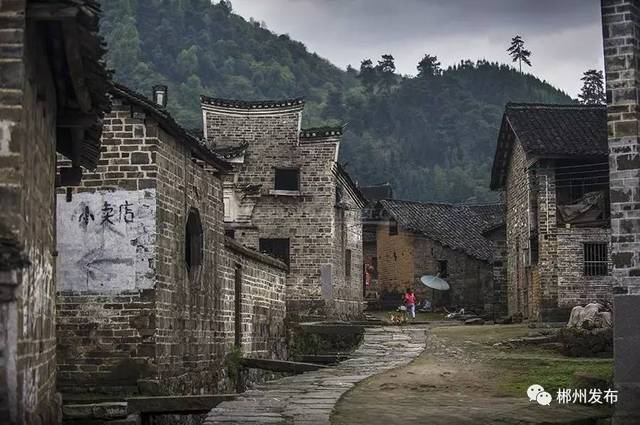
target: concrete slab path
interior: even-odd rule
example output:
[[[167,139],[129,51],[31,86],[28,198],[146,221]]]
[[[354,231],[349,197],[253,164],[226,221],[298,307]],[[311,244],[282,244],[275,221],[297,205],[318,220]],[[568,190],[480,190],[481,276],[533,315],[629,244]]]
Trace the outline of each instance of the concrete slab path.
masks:
[[[425,348],[427,327],[414,327],[384,327],[366,328],[362,345],[353,353],[353,357],[333,367],[272,381],[244,393],[234,401],[223,402],[209,413],[204,423],[205,425],[226,424],[246,424],[329,425],[333,407],[342,395],[356,384],[364,379],[382,372],[407,364],[417,357]]]

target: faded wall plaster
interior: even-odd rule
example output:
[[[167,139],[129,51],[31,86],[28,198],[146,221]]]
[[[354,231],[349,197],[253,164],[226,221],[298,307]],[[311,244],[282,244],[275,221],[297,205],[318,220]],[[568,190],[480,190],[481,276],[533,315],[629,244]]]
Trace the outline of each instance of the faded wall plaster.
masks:
[[[66,202],[66,195],[57,195],[58,256],[57,263],[58,291],[116,292],[152,288],[154,284],[155,272],[154,256],[156,235],[156,189],[132,191],[127,190],[87,192],[74,194],[71,202]]]

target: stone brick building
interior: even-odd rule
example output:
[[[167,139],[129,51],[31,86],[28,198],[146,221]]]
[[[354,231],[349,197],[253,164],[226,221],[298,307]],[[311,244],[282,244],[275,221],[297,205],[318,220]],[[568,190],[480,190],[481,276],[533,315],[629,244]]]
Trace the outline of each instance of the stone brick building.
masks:
[[[346,318],[360,316],[362,307],[362,243],[361,210],[365,201],[356,186],[338,162],[338,157],[342,128],[320,128],[304,130],[300,128],[304,104],[302,100],[248,102],[210,98],[202,96],[202,107],[205,137],[209,145],[233,164],[233,171],[224,176],[225,226],[227,234],[244,245],[275,256],[289,265],[290,270],[287,280],[287,313],[293,316]]]
[[[602,11],[607,99],[610,197],[612,277],[618,293],[629,294],[615,296],[615,326],[614,339],[615,365],[614,378],[620,397],[616,410],[615,424],[634,424],[640,416],[640,369],[637,355],[640,344],[640,333],[637,326],[640,309],[640,162],[639,105],[640,73],[639,63],[640,57],[640,3],[636,0],[602,0]]]
[[[460,205],[389,200],[379,202],[382,220],[377,228],[378,283],[382,304],[387,307],[400,305],[402,295],[407,288],[413,288],[421,302],[426,297],[438,307],[456,308],[464,307],[479,314],[492,315],[494,311],[501,311],[494,294],[494,253],[497,247],[483,231],[491,233],[494,239],[500,240],[500,224],[503,220],[501,205]],[[448,282],[451,287],[450,291],[433,291],[420,284],[420,277],[424,275],[438,275]]]
[[[79,166],[94,167],[99,155],[101,117],[109,105],[106,95],[108,76],[100,61],[103,51],[97,34],[99,10],[97,2],[76,0],[68,4],[62,15],[59,4],[16,0],[0,2],[0,158],[0,424],[56,424],[59,405],[55,390],[55,243],[55,212],[56,150],[70,158],[73,167],[62,170],[61,180],[79,175]]]
[[[525,318],[559,321],[567,320],[570,309],[576,305],[598,300],[610,299],[612,292],[611,264],[609,252],[610,229],[606,121],[606,110],[604,106],[515,104],[507,104],[499,134],[492,174],[491,189],[504,191],[506,209],[507,277],[509,314],[522,313]]]
[[[224,236],[221,173],[230,169],[229,164],[207,149],[201,141],[180,127],[164,109],[167,96],[166,87],[155,87],[154,101],[117,84],[111,91],[114,110],[105,116],[102,138],[102,153],[96,170],[85,174],[79,185],[61,188],[57,194],[58,251],[57,274],[58,387],[62,392],[95,391],[123,394],[189,394],[212,393],[234,390],[224,366],[226,357],[235,345],[241,347],[244,355],[255,357],[280,358],[286,357],[284,327],[285,304],[284,293],[286,266],[282,262],[243,247]]]
[[[368,286],[365,278],[366,291],[364,295],[368,298],[377,297],[378,266],[377,249],[377,226],[380,219],[379,215],[380,211],[377,205],[380,200],[393,199],[393,193],[392,188],[389,182],[377,185],[358,187],[368,202],[363,210],[363,255],[364,273],[369,273],[369,279]]]

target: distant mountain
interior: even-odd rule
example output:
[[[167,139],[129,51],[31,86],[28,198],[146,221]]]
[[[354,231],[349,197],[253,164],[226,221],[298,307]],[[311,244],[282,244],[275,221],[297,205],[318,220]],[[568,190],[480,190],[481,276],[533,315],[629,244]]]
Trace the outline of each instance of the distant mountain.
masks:
[[[416,78],[395,75],[387,62],[358,71],[351,69],[343,71],[317,55],[308,52],[304,44],[270,32],[259,23],[245,20],[232,12],[231,3],[225,0],[212,5],[211,0],[104,0],[102,29],[109,46],[108,61],[117,81],[148,94],[155,83],[169,85],[169,109],[185,127],[200,127],[199,95],[247,99],[275,99],[302,96],[306,98],[305,125],[346,122],[347,130],[340,157],[354,178],[362,184],[391,181],[396,196],[406,199],[440,201],[489,200],[496,196],[488,191],[488,176],[502,111],[507,101],[568,103],[573,101],[566,94],[530,75],[521,74],[510,67],[493,63],[465,61],[442,72],[421,73]]]

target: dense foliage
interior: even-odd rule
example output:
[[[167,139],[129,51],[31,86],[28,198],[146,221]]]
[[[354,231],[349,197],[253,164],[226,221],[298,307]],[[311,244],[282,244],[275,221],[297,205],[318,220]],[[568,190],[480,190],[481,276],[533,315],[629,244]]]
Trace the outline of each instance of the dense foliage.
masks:
[[[393,55],[385,55],[378,61],[364,60],[360,69],[341,70],[315,54],[309,53],[303,44],[267,30],[264,24],[246,20],[233,13],[230,1],[213,3],[209,0],[105,0],[102,29],[109,46],[108,60],[117,81],[148,94],[152,85],[162,83],[169,85],[169,107],[174,116],[187,127],[200,127],[199,95],[248,99],[274,99],[304,96],[307,101],[304,125],[348,123],[340,157],[359,184],[371,184],[387,181],[392,182],[397,198],[440,201],[490,200],[494,195],[488,191],[488,179],[498,128],[506,101],[551,102],[571,102],[570,97],[530,75],[523,75],[510,67],[493,63],[466,61],[442,71],[436,57],[427,55],[419,62],[416,77],[401,76],[396,73]]]

